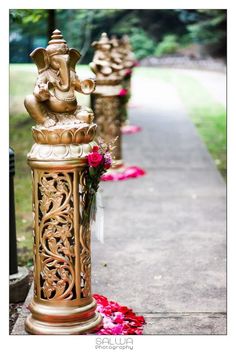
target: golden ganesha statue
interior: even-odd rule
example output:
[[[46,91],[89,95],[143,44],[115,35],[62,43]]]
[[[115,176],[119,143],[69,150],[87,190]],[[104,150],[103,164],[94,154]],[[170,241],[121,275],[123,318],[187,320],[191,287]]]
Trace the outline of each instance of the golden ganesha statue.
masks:
[[[59,30],[55,30],[53,33],[46,49],[42,48],[35,49],[30,55],[36,64],[38,69],[38,76],[33,93],[25,98],[25,105],[26,109],[30,115],[37,123],[37,127],[46,128],[61,124],[65,125],[73,123],[75,124],[86,123],[90,124],[93,119],[93,113],[91,109],[78,105],[76,100],[75,91],[85,94],[91,94],[95,88],[95,82],[92,78],[81,81],[78,77],[75,71],[75,66],[81,55],[76,49],[69,49],[65,40]]]
[[[93,60],[90,65],[91,70],[95,73],[97,82],[102,81],[107,79],[114,80],[121,79],[120,72],[123,68],[122,61],[117,53],[114,54],[113,49],[113,45],[112,41],[108,37],[106,33],[102,33],[101,38],[97,41],[92,42],[92,46],[95,50],[95,54]]]

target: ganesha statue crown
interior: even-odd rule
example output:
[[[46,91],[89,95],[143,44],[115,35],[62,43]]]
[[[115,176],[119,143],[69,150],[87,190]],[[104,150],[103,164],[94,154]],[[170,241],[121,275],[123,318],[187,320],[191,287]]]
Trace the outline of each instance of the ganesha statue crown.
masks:
[[[33,158],[38,154],[35,149],[43,151],[46,156],[50,154],[48,148],[42,148],[42,145],[72,145],[87,144],[93,140],[96,132],[96,126],[93,122],[94,117],[93,112],[90,108],[79,105],[76,98],[75,91],[85,94],[91,94],[95,88],[95,79],[90,79],[80,80],[77,75],[75,69],[76,64],[81,55],[76,49],[69,48],[60,31],[56,29],[52,35],[47,47],[35,49],[30,55],[33,60],[36,64],[38,69],[38,75],[33,94],[26,96],[24,103],[27,111],[37,124],[32,130],[34,139],[37,145],[34,145],[29,156]],[[66,153],[65,148],[58,148]]]

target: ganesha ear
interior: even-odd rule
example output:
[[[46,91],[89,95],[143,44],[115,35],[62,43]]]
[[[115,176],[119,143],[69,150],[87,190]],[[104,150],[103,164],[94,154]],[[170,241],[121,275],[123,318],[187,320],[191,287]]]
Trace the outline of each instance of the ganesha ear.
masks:
[[[75,67],[78,60],[80,59],[81,55],[76,49],[70,48],[72,49],[69,49],[70,62],[70,66],[75,72]]]
[[[98,41],[93,41],[91,45],[91,47],[96,48],[96,47],[98,43]]]
[[[47,69],[49,66],[49,59],[48,54],[46,50],[47,49],[41,48],[36,48],[30,55],[30,56],[36,64],[38,69],[39,74],[40,73]]]

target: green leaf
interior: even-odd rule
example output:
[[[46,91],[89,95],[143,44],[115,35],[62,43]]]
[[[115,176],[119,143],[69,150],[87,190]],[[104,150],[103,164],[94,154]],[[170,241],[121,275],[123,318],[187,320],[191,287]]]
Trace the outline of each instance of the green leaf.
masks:
[[[96,172],[95,168],[91,167],[89,167],[89,174],[90,176],[94,176],[96,173]]]

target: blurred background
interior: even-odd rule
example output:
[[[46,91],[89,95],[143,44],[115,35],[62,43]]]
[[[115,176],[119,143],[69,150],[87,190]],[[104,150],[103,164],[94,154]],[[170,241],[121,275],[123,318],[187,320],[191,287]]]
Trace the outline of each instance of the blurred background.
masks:
[[[177,91],[189,115],[206,145],[223,177],[226,178],[226,66],[226,10],[108,10],[104,9],[94,10],[37,10],[17,10],[10,10],[10,145],[15,151],[16,159],[15,194],[17,235],[18,245],[19,265],[32,265],[32,233],[31,192],[31,174],[26,162],[26,156],[33,143],[30,131],[33,122],[26,113],[23,103],[24,97],[32,92],[37,75],[37,69],[28,55],[38,46],[45,47],[52,32],[56,28],[60,29],[69,46],[77,49],[82,53],[82,57],[77,68],[78,75],[92,76],[88,63],[92,60],[93,54],[91,43],[99,38],[102,32],[107,32],[109,36],[114,35],[121,36],[127,33],[139,64],[134,70],[134,75],[139,82],[145,79],[164,81],[170,82]],[[80,103],[90,104],[87,97],[80,96]]]
[[[159,57],[166,55],[185,55],[195,58],[199,58],[211,56],[225,60],[226,56],[226,10],[220,10],[107,10],[52,10],[41,9],[37,10],[10,10],[10,63],[30,63],[29,53],[38,46],[45,46],[53,30],[58,27],[63,31],[64,36],[70,40],[70,46],[80,48],[82,55],[81,63],[88,63],[92,58],[93,53],[90,44],[104,31],[110,34],[120,36],[124,34],[128,34],[138,61],[153,55]]]

